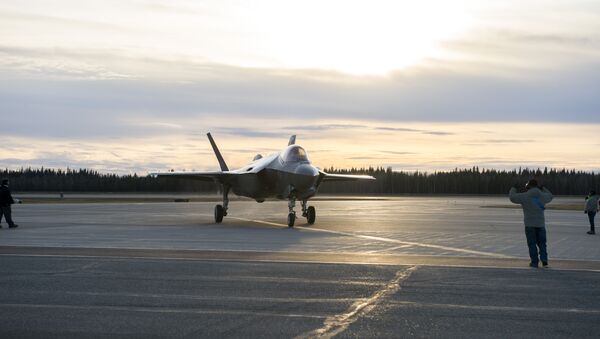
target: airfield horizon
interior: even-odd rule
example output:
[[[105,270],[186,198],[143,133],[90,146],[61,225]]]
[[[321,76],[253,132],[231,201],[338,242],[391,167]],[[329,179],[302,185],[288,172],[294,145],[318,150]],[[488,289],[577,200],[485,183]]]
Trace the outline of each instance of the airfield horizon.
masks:
[[[59,192],[17,192],[13,194],[27,204],[77,204],[100,203],[169,203],[220,202],[221,194],[194,194],[173,192],[173,193],[145,193],[130,192],[126,193],[98,192],[63,192],[62,198]],[[328,194],[316,196],[309,201],[380,201],[400,199],[439,198],[454,198],[458,199],[465,198],[502,198],[506,195],[486,194],[383,194],[378,195],[344,194]],[[550,210],[564,210],[575,211],[582,210],[583,203],[580,196],[556,196],[555,200],[546,207]],[[520,207],[510,203],[507,198],[503,204],[501,200],[494,204],[483,203],[480,208],[507,208],[514,209]],[[232,195],[230,201],[254,201],[249,198]],[[266,199],[266,202],[282,202],[277,199]]]

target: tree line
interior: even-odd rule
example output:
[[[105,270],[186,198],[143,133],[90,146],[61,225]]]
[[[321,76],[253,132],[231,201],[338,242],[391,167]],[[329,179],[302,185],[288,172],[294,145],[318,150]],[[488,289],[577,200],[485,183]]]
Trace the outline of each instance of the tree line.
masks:
[[[373,182],[324,183],[321,192],[342,193],[387,194],[507,194],[511,186],[518,185],[522,187],[529,179],[536,179],[540,184],[549,188],[556,195],[585,195],[593,188],[600,193],[600,174],[592,172],[562,169],[520,169],[509,170],[481,169],[477,167],[465,169],[455,169],[450,171],[422,172],[414,172],[394,171],[390,168],[378,168],[339,170],[332,168],[325,170],[341,174],[366,173],[374,176],[377,180]]]
[[[447,171],[423,172],[394,171],[390,168],[379,167],[338,169],[332,167],[324,170],[329,173],[342,174],[368,174],[375,177],[377,181],[337,182],[322,182],[319,192],[328,194],[506,194],[511,186],[517,184],[522,185],[528,180],[534,178],[557,195],[585,195],[593,188],[600,193],[600,173],[562,169],[527,169],[501,170],[472,168]],[[187,179],[159,178],[134,174],[120,175],[100,172],[88,169],[72,169],[22,168],[17,170],[4,169],[0,171],[0,177],[10,179],[12,191],[25,192],[188,192],[214,193],[219,191],[219,185],[214,183]]]

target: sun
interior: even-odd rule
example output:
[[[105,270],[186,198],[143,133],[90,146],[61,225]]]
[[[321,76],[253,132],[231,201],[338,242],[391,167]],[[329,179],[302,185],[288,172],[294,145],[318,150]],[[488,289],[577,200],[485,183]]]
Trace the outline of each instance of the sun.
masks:
[[[352,74],[382,74],[416,64],[428,57],[439,57],[443,51],[438,47],[441,41],[455,38],[469,29],[472,21],[466,7],[443,1],[335,1],[302,1],[295,5],[278,1],[265,3],[259,8],[254,8],[252,21],[257,27],[254,39],[256,51],[281,67],[334,70]]]

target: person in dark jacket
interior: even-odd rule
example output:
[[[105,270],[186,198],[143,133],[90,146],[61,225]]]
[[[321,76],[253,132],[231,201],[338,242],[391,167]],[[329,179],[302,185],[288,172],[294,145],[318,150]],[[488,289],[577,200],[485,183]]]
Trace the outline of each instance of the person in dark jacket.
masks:
[[[3,179],[0,188],[0,223],[2,220],[3,215],[10,228],[15,228],[19,226],[13,222],[12,217],[11,209],[11,205],[15,203],[10,191],[9,187],[9,182],[7,179]]]
[[[595,233],[595,226],[594,219],[599,208],[599,204],[600,196],[599,197],[593,189],[586,198],[586,202],[585,206],[584,211],[588,216],[590,225],[590,231],[587,232],[587,234],[594,235]]]
[[[522,206],[524,217],[525,232],[531,261],[530,264],[531,267],[537,267],[540,259],[544,267],[548,267],[548,257],[547,253],[545,219],[544,213],[545,205],[551,202],[553,198],[552,193],[547,189],[543,187],[538,187],[537,181],[533,179],[528,181],[525,192],[519,193],[516,187],[512,188],[509,193],[510,201],[514,203]],[[538,248],[539,250],[539,258],[538,255]]]

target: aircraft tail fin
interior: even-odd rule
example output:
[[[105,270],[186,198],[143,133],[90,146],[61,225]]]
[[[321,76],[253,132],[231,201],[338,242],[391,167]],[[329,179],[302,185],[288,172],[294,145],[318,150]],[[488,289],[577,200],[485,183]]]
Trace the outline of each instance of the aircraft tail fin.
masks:
[[[220,167],[222,171],[229,171],[229,169],[224,160],[215,142],[210,133],[206,133],[209,140],[219,163]]]
[[[295,144],[296,139],[296,135],[292,135],[289,140],[288,145],[289,146]]]

